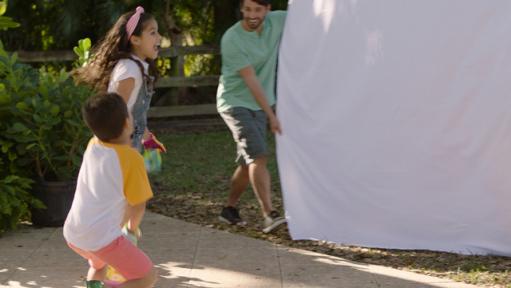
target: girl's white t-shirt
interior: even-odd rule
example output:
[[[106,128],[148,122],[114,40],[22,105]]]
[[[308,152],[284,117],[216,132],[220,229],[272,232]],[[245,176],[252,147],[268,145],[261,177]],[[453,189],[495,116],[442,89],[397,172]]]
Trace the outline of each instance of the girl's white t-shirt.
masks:
[[[118,86],[120,81],[130,78],[134,78],[135,82],[134,88],[129,98],[127,105],[130,113],[135,103],[142,85],[143,78],[139,67],[137,63],[130,59],[120,59],[115,66],[111,74],[109,83],[108,88],[108,92],[118,92]],[[148,68],[149,64],[136,56],[132,55],[133,58],[141,62],[144,69],[144,73],[148,76]]]

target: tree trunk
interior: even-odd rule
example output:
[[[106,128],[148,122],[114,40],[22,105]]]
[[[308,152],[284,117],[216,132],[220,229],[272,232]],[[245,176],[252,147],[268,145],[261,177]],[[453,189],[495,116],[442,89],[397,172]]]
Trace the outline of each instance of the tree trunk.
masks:
[[[165,6],[166,8],[164,18],[166,27],[169,32],[169,36],[171,41],[171,47],[177,48],[183,46],[183,34],[180,28],[177,26],[172,13],[173,9],[172,0],[166,0]],[[185,61],[184,56],[180,55],[171,58],[171,65],[170,76],[176,76],[180,77],[184,76],[184,67]],[[170,97],[169,102],[173,105],[177,105],[180,98],[184,97],[187,92],[187,87],[178,87],[176,93],[167,93]]]
[[[214,43],[220,47],[220,42],[222,37],[226,30],[236,23],[240,18],[240,14],[239,6],[240,0],[213,0],[214,18],[214,34],[215,36]],[[221,67],[221,56],[215,56],[213,63],[214,67]],[[217,72],[220,73],[220,71]]]
[[[239,4],[240,0],[213,0],[214,10],[214,23],[215,43],[220,44],[221,37],[228,28],[238,21],[240,14],[239,8]]]

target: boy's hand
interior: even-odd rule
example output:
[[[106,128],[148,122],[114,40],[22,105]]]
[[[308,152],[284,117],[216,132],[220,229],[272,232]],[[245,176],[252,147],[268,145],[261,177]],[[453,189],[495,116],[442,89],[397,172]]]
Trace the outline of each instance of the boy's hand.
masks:
[[[122,229],[122,233],[135,245],[139,244],[138,243],[138,241],[141,236],[141,232],[139,228],[138,227],[136,231],[133,231],[129,230],[127,225],[125,225]]]
[[[167,151],[165,147],[162,143],[158,141],[154,135],[155,134],[150,133],[149,134],[148,138],[143,141],[144,150],[145,149],[157,149],[161,151],[159,152],[165,152]]]

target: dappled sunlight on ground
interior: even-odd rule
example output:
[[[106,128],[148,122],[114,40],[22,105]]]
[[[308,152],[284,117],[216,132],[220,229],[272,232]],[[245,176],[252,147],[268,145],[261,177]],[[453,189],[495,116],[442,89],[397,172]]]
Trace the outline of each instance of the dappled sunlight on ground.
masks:
[[[193,267],[193,274],[189,263],[172,262],[168,262],[157,265],[160,271],[160,277],[166,279],[178,279],[180,283],[188,284],[194,287],[231,287],[235,286],[240,287],[251,287],[255,284],[253,280],[254,276],[253,274],[242,272],[205,266],[201,267]],[[257,280],[262,280],[272,287],[276,287],[280,286],[280,278],[276,279],[260,276],[256,276]],[[161,270],[169,272],[167,275],[163,274]]]

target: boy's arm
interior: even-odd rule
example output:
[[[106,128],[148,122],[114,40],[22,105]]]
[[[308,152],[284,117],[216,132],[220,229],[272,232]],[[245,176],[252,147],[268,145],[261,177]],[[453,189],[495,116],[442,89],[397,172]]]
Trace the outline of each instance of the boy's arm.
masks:
[[[139,227],[145,213],[146,206],[146,202],[144,202],[133,206],[129,204],[128,203],[125,212],[123,223],[121,226],[127,225],[128,230],[133,233],[136,234],[139,229]]]
[[[126,199],[126,205],[121,226],[127,225],[128,230],[132,232],[137,232],[139,226],[143,218],[147,201],[153,197],[153,195],[145,167],[143,157],[134,149],[126,147],[126,156],[121,158],[121,162],[124,163],[124,167],[127,167],[124,177],[124,190],[123,192]]]
[[[239,70],[240,76],[241,76],[258,104],[267,115],[270,123],[271,132],[281,134],[281,130],[280,123],[277,118],[275,114],[269,104],[266,98],[265,93],[260,83],[252,66],[250,65]]]

